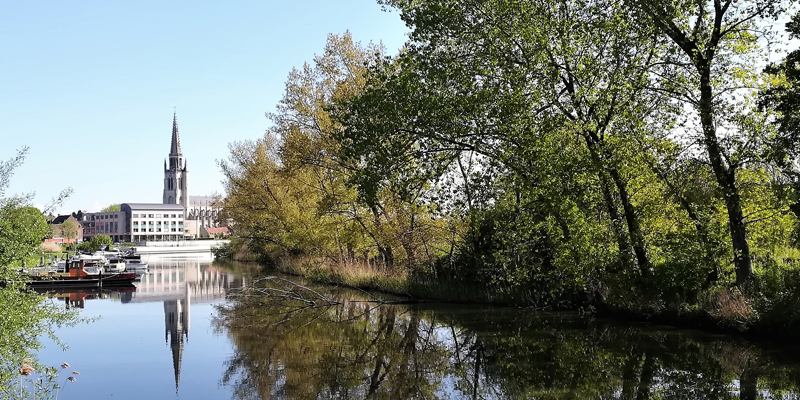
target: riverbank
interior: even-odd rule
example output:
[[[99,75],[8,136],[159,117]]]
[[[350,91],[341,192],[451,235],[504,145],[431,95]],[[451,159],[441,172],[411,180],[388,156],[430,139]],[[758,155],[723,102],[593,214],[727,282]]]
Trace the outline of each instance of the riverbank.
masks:
[[[786,301],[778,302],[772,299],[744,294],[735,287],[720,286],[704,291],[694,304],[678,301],[668,302],[663,299],[631,290],[623,303],[597,294],[586,293],[561,302],[540,303],[541,297],[521,288],[483,287],[463,282],[436,281],[409,276],[405,273],[391,273],[380,267],[355,263],[334,266],[302,259],[277,262],[274,267],[281,272],[302,277],[316,283],[350,286],[360,289],[409,297],[416,300],[466,304],[524,307],[552,310],[576,310],[614,319],[672,325],[677,327],[702,330],[710,332],[739,335],[753,339],[795,340],[800,337],[800,310]]]
[[[283,273],[303,277],[313,282],[326,284],[350,286],[359,289],[407,297],[417,300],[428,300],[451,303],[470,304],[481,304],[503,306],[521,306],[534,307],[536,301],[530,292],[513,288],[501,288],[491,289],[463,282],[454,282],[412,277],[406,273],[389,271],[381,267],[355,263],[333,267],[326,264],[315,263],[309,260],[295,259],[290,261],[282,261],[275,264],[274,268]],[[553,309],[572,309],[565,304],[561,306],[547,307]]]

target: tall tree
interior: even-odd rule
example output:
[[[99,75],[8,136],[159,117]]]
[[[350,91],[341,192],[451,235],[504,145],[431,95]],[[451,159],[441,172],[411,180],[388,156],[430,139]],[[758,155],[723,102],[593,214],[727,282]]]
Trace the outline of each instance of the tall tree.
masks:
[[[710,163],[726,207],[733,250],[737,284],[742,284],[750,280],[753,274],[752,261],[740,186],[736,174],[748,162],[749,146],[756,141],[748,139],[742,111],[737,109],[737,104],[753,85],[753,70],[759,50],[759,41],[769,38],[772,33],[768,24],[785,10],[785,3],[779,0],[712,0],[706,1],[628,0],[635,10],[641,10],[641,16],[650,19],[663,35],[671,41],[673,47],[660,54],[661,58],[652,71],[665,78],[659,90],[672,96],[680,102],[694,107],[697,112],[701,130],[700,140]]]
[[[636,157],[634,136],[646,134],[640,127],[657,104],[658,96],[648,96],[644,89],[647,79],[645,68],[656,49],[648,25],[638,24],[634,14],[617,3],[603,1],[588,3],[529,1],[409,1],[399,0],[385,2],[399,8],[406,23],[413,28],[409,45],[395,66],[384,66],[386,78],[349,113],[345,112],[345,142],[376,171],[384,171],[372,179],[375,183],[398,171],[400,176],[435,176],[448,170],[441,165],[456,165],[464,153],[477,153],[519,178],[519,184],[547,192],[547,174],[538,175],[538,171],[549,171],[550,160],[539,158],[544,143],[554,144],[553,136],[580,138],[585,147],[580,149],[594,174],[623,263],[633,260],[644,275],[652,270],[641,218],[628,182],[636,177],[635,169],[629,167]],[[560,201],[552,199],[544,215],[552,214]]]
[[[778,166],[796,192],[800,189],[800,170],[797,169],[800,160],[800,109],[800,49],[794,49],[781,62],[768,65],[764,71],[773,78],[773,83],[760,93],[759,105],[762,109],[777,111],[777,133],[771,141],[766,154],[767,158]],[[800,13],[794,15],[786,27],[791,38],[800,40]],[[795,198],[791,208],[795,215],[800,216],[800,202]]]

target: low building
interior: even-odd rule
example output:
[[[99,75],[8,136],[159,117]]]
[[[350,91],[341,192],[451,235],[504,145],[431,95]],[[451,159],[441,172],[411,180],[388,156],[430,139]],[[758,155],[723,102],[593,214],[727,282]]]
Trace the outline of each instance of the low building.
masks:
[[[127,231],[125,214],[121,211],[117,212],[107,212],[83,213],[83,236],[85,240],[91,240],[92,237],[101,234],[109,236],[113,242],[122,242],[127,241],[125,238]]]
[[[209,238],[224,237],[230,234],[228,227],[202,227],[200,233],[200,237],[205,238]]]
[[[45,242],[60,244],[75,243],[82,241],[83,239],[84,230],[81,222],[78,218],[83,215],[72,213],[73,214],[60,215],[47,222],[50,226],[52,234],[52,238],[46,239]],[[71,221],[78,225],[74,235],[66,234],[66,236],[63,228],[66,221]]]

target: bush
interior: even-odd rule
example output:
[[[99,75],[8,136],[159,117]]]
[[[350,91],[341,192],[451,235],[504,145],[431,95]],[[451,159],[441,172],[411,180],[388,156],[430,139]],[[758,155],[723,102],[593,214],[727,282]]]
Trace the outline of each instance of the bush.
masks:
[[[221,259],[229,259],[239,261],[255,261],[258,259],[250,249],[250,241],[242,238],[233,238],[227,243],[221,244],[214,246],[211,250],[215,257]],[[268,261],[263,259],[260,261]]]
[[[63,251],[61,246],[55,243],[51,243],[45,242],[41,244],[40,244],[39,248],[41,252],[52,253],[59,253]]]
[[[106,235],[95,235],[89,242],[85,241],[77,246],[77,250],[92,253],[98,251],[105,246],[108,246],[112,244],[112,241],[110,237]]]

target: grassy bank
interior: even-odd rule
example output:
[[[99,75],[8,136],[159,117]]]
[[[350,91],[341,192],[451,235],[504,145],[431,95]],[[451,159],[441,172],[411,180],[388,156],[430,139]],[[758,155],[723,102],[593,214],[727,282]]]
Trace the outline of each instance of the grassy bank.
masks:
[[[308,258],[294,258],[275,262],[274,267],[281,272],[304,277],[310,281],[327,284],[352,286],[361,289],[408,297],[419,300],[432,300],[444,302],[484,304],[511,306],[532,306],[536,302],[530,292],[514,288],[508,288],[498,285],[491,288],[460,281],[415,277],[405,272],[391,272],[383,267],[358,263],[336,264],[320,262],[316,259]]]
[[[724,333],[739,334],[747,336],[792,339],[800,338],[800,303],[797,292],[793,287],[794,278],[785,278],[779,283],[774,276],[769,280],[762,277],[745,293],[734,286],[717,286],[708,289],[692,302],[681,300],[665,301],[663,294],[627,290],[625,296],[605,296],[585,294],[582,301],[571,300],[543,305],[531,291],[523,290],[518,287],[508,288],[498,285],[491,287],[462,282],[415,277],[407,273],[390,272],[382,267],[360,263],[335,264],[310,258],[291,258],[274,263],[275,268],[284,273],[301,276],[311,281],[326,284],[343,285],[390,294],[406,296],[415,299],[447,302],[535,307],[550,309],[572,309],[595,312],[605,317],[657,323]],[[625,292],[622,288],[606,289],[607,292]]]

